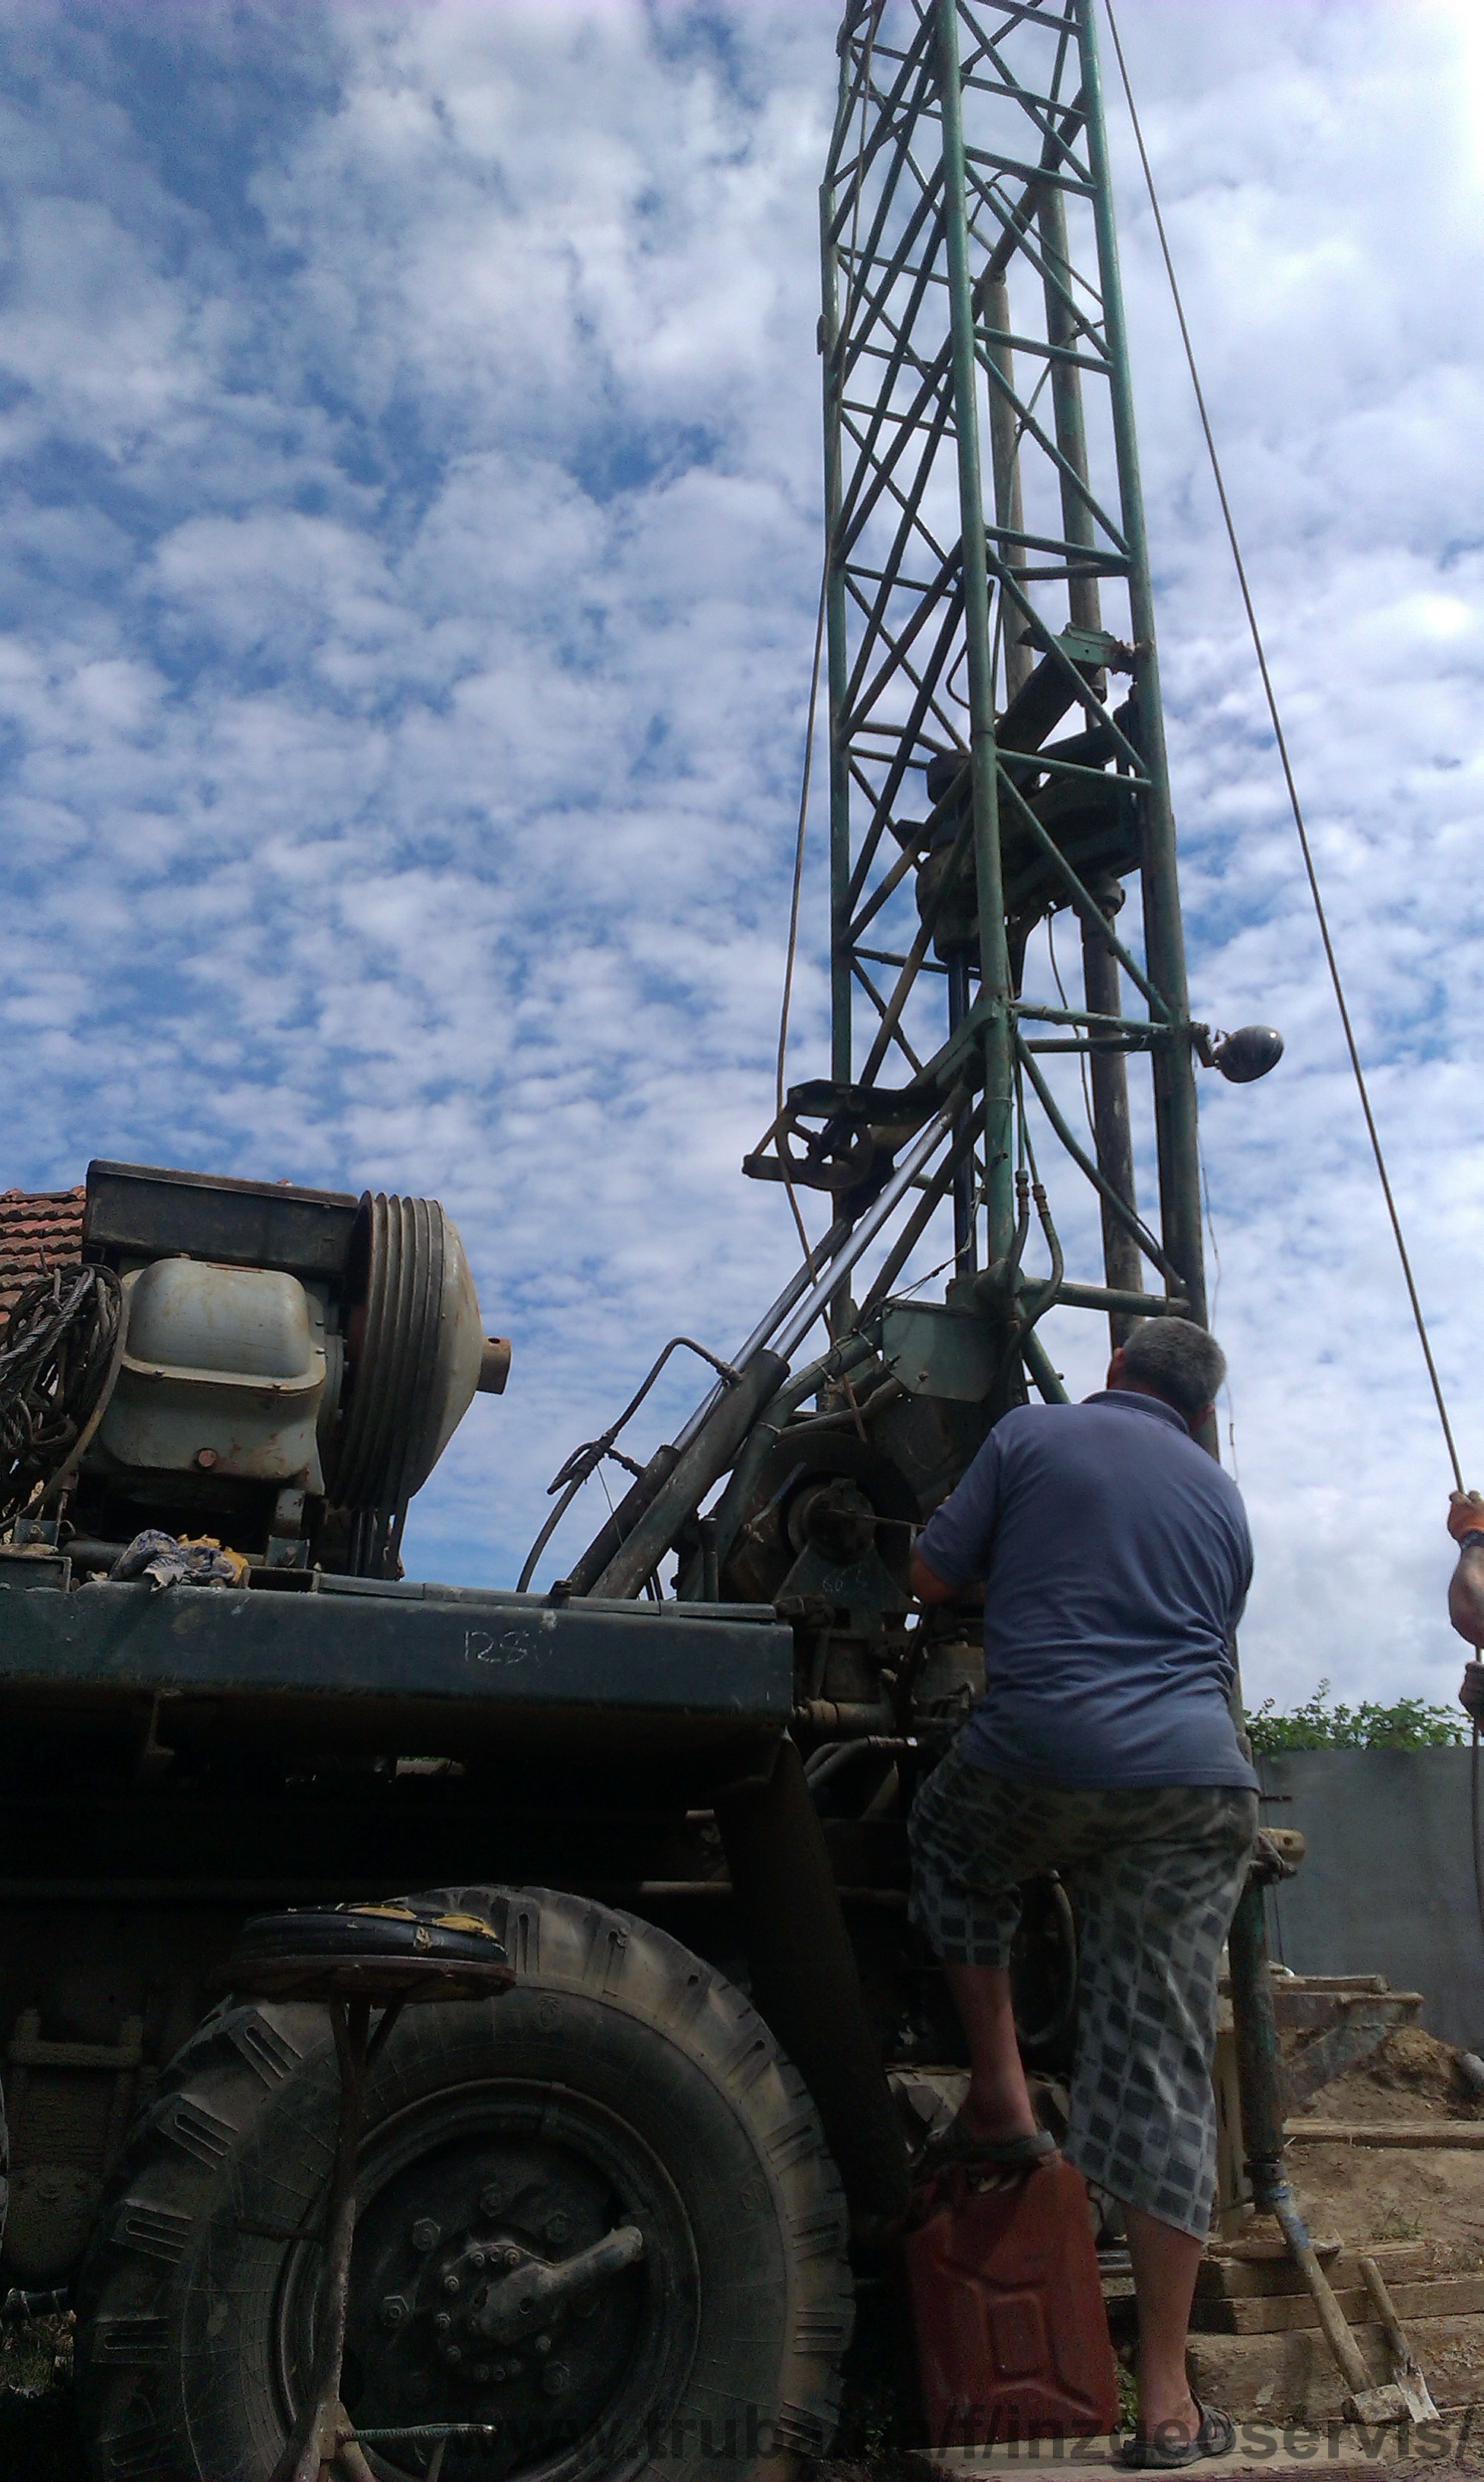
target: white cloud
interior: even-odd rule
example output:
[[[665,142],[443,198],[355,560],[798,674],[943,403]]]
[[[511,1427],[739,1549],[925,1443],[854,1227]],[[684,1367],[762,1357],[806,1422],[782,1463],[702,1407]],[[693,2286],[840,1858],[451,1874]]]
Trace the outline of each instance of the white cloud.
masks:
[[[97,1152],[442,1194],[466,1230],[489,1319],[517,1337],[509,1395],[478,1405],[413,1520],[410,1555],[432,1573],[511,1577],[566,1448],[601,1425],[673,1327],[735,1346],[791,1260],[783,1200],[736,1174],[766,1121],[819,549],[816,198],[836,76],[832,7],[471,6],[56,8],[13,0],[0,13],[5,313],[0,331],[0,724],[11,893],[5,950],[9,1182],[57,1183]],[[1377,1101],[1471,1473],[1484,1471],[1474,1279],[1484,1198],[1484,1100],[1476,1071],[1481,627],[1478,33],[1471,8],[1124,0],[1120,11]],[[1290,1038],[1283,1069],[1251,1092],[1202,1085],[1241,1467],[1261,1553],[1244,1657],[1255,1687],[1450,1691],[1443,1465],[1339,1040],[1133,161],[1115,100],[1114,134],[1198,1011],[1227,1024],[1270,1016]],[[793,1053],[797,1074],[821,1065],[823,888],[811,858]],[[1054,1333],[1071,1376],[1092,1384],[1097,1337],[1064,1316]],[[1067,1230],[1090,1267],[1091,1213],[1058,1181]],[[677,1370],[656,1408],[663,1428],[695,1385]]]

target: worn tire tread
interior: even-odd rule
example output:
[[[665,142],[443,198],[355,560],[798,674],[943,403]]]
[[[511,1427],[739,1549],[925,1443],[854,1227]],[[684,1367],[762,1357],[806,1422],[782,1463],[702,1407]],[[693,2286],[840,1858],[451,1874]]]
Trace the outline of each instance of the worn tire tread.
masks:
[[[846,2205],[811,2096],[757,2013],[737,1988],[667,1934],[640,1918],[557,1889],[461,1888],[431,1891],[449,1909],[505,1916],[511,1959],[529,1990],[564,1992],[649,2026],[724,2098],[757,2158],[758,2212],[769,2197],[786,2270],[786,2316],[778,2372],[773,2453],[761,2469],[774,2482],[827,2446],[838,2414],[841,2363],[851,2333],[853,2303],[846,2256]],[[333,2067],[327,2021],[313,2006],[227,2002],[206,2019],[168,2069],[127,2140],[100,2211],[79,2283],[77,2358],[80,2411],[96,2482],[260,2482],[246,2463],[238,2476],[204,2471],[181,2444],[184,2422],[170,2352],[180,2347],[178,2283],[195,2230],[221,2202],[222,2178],[232,2178],[291,2049],[299,2056],[287,2074],[306,2079],[332,2120]],[[412,2020],[418,2044],[454,2055],[472,2011],[442,2006],[409,2011],[378,2069],[388,2077]]]

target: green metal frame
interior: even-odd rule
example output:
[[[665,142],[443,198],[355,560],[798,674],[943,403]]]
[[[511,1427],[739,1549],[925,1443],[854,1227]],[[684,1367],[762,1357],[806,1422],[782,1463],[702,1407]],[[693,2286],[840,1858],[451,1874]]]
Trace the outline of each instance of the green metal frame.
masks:
[[[926,1196],[954,1205],[957,1266],[1014,1265],[1026,1190],[1015,1178],[1039,1123],[1099,1189],[1106,1286],[1205,1318],[1193,1046],[1158,671],[1152,596],[1091,0],[857,0],[842,29],[839,105],[821,199],[828,652],[832,1077],[806,1108],[857,1128],[892,1116],[873,1097],[889,1087],[898,1123],[920,1122],[956,1089],[970,1097],[928,1176]],[[1065,908],[1081,928],[1085,1005],[1053,1010],[1022,997],[1021,964],[1035,922]],[[1158,1165],[1158,1240],[1136,1210],[1127,1076],[1136,1053],[1150,1056]],[[1083,1052],[1092,1075],[1093,1151],[1079,1146],[1034,1052]],[[1142,953],[1111,928],[1120,881],[1138,880]],[[748,1167],[777,1178],[794,1113]],[[1133,676],[1126,706],[1108,686],[1119,672]]]

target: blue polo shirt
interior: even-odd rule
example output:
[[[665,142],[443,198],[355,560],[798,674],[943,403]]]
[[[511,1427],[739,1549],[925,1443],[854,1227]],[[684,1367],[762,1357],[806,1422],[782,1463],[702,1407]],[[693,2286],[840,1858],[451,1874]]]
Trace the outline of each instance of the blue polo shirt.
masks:
[[[1191,1438],[1180,1413],[1158,1398],[1121,1389],[1100,1391],[1079,1405],[1016,1408],[1000,1421],[953,1493],[934,1514],[918,1541],[923,1560],[949,1585],[985,1579],[986,1690],[960,1736],[964,1755],[999,1775],[1078,1788],[1204,1784],[1260,1789],[1258,1777],[1239,1750],[1228,1703],[1235,1677],[1234,1638],[1252,1574],[1252,1547],[1241,1498],[1233,1481]]]

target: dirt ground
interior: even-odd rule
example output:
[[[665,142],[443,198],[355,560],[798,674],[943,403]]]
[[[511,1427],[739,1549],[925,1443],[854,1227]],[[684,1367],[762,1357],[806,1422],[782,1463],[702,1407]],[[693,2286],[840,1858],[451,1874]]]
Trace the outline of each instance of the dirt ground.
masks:
[[[1315,2234],[1346,2243],[1387,2240],[1425,2241],[1430,2264],[1445,2273],[1484,2266],[1484,2152],[1396,2152],[1302,2145],[1289,2152],[1289,2174]],[[879,2280],[862,2290],[841,2437],[835,2455],[812,2469],[810,2482],[924,2482],[924,2467],[916,2455],[912,2374],[905,2355],[906,2309],[890,2283]],[[71,2404],[69,2321],[49,2320],[0,2334],[0,2482],[88,2482]],[[1484,2118],[1484,2104],[1471,2093],[1448,2047],[1417,2028],[1394,2033],[1368,2068],[1324,2089],[1308,2109],[1326,2119],[1377,2122]],[[1484,2454],[1450,2463],[1386,2468],[1388,2482],[1455,2473],[1484,2482]],[[1350,2477],[1326,2466],[1326,2482],[1350,2482]]]
[[[1314,2233],[1347,2243],[1369,2241],[1422,2241],[1428,2245],[1428,2264],[1440,2272],[1462,2272],[1484,2266],[1484,2151],[1393,2152],[1303,2144],[1289,2149],[1288,2172]],[[1462,2076],[1452,2048],[1417,2027],[1397,2030],[1367,2068],[1319,2091],[1307,2112],[1329,2121],[1429,2122],[1484,2118],[1484,2107]]]

